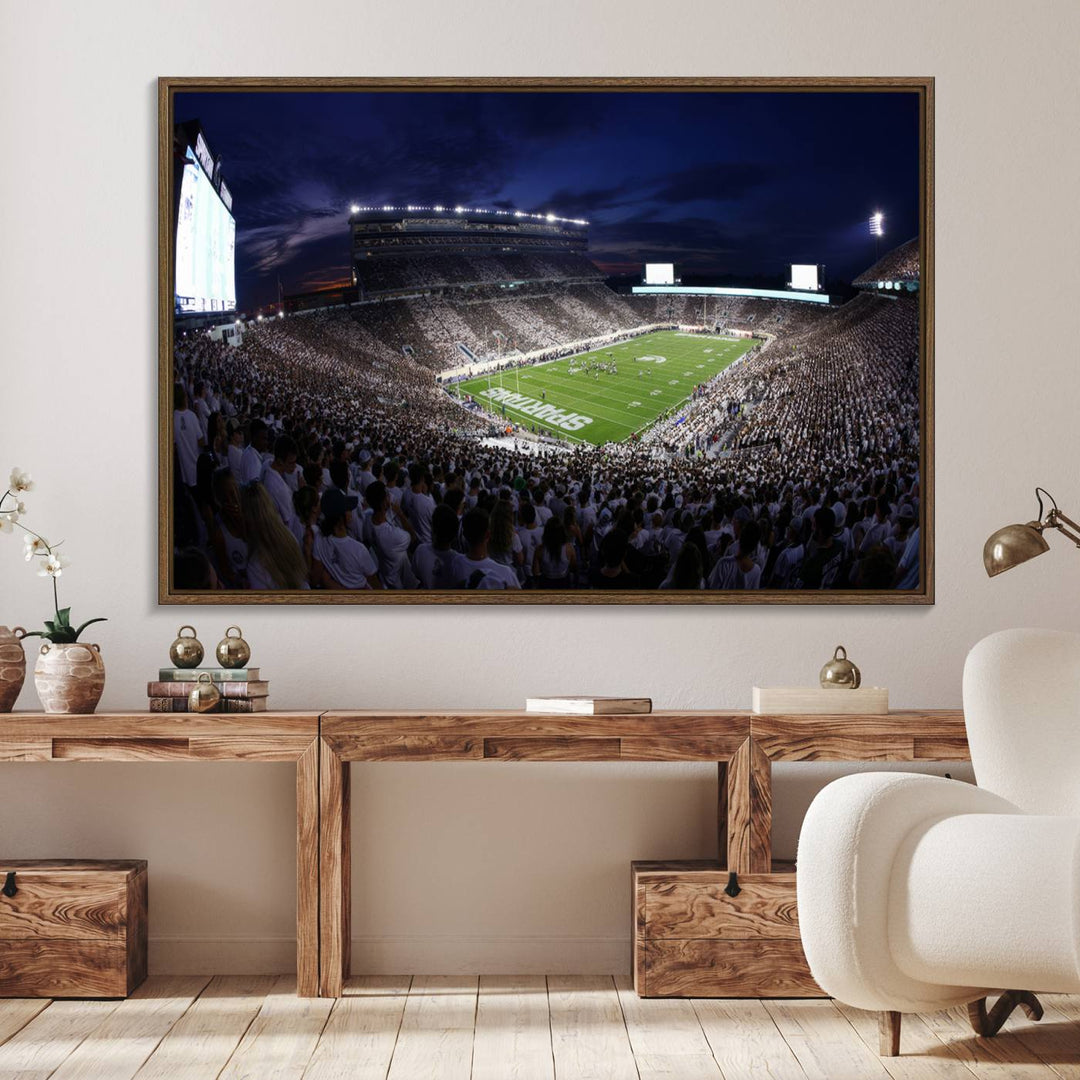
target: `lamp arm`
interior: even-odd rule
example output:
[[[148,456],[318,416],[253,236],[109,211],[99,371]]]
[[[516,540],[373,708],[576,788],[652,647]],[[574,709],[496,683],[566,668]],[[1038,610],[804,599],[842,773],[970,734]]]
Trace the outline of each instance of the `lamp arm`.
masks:
[[[1046,524],[1058,530],[1080,549],[1080,526],[1055,507],[1047,516]]]

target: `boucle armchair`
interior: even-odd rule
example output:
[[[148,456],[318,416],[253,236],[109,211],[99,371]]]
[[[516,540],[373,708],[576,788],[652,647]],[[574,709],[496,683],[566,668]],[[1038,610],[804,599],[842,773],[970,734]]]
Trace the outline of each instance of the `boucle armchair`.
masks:
[[[968,739],[978,787],[944,778],[894,772],[850,775],[827,786],[811,804],[799,838],[797,896],[802,941],[813,976],[827,993],[852,1006],[881,1012],[882,1054],[898,1054],[901,1015],[967,1004],[973,1027],[979,1035],[992,1036],[1017,1005],[1035,1020],[1043,1014],[1034,991],[1079,993],[1078,924],[1080,920],[1080,635],[1046,630],[1012,630],[990,635],[971,650],[964,669],[963,697]],[[988,1013],[985,998],[999,990],[1002,996]]]

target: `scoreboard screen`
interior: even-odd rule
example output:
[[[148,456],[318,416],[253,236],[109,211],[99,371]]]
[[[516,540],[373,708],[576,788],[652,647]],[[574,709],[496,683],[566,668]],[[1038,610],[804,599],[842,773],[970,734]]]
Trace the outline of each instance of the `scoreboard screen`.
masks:
[[[674,264],[647,263],[645,266],[645,284],[656,285],[667,285],[674,284]]]
[[[196,155],[189,148],[181,179],[175,250],[175,310],[179,313],[193,312],[232,311],[236,309],[235,268],[235,220],[218,194]]]
[[[791,273],[789,287],[796,290],[817,291],[821,289],[822,285],[821,267],[816,264],[791,264]]]

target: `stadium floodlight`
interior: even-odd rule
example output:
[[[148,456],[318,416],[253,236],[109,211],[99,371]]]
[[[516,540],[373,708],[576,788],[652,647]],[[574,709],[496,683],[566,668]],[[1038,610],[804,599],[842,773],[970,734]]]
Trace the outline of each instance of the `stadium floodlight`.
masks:
[[[464,209],[462,206],[459,205],[455,207],[455,211],[454,212],[459,214],[463,213]]]
[[[556,219],[555,215],[549,212],[546,216],[546,220],[549,222],[554,222]]]
[[[360,206],[356,204],[352,204],[349,211],[353,214],[356,214],[360,212]]]
[[[870,215],[869,224],[870,234],[876,237],[880,237],[884,235],[884,222],[885,216],[883,212],[876,211]]]

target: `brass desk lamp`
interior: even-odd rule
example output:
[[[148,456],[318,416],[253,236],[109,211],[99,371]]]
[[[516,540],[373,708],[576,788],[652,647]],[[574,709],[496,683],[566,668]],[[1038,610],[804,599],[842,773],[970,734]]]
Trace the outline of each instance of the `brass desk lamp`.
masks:
[[[1050,549],[1043,535],[1046,529],[1057,529],[1080,549],[1080,526],[1060,511],[1054,499],[1045,489],[1035,488],[1039,506],[1038,519],[1024,524],[1010,524],[996,531],[985,542],[983,554],[984,566],[988,575],[992,577],[1041,554]],[[1044,515],[1044,506],[1043,495],[1051,503],[1051,509]]]

